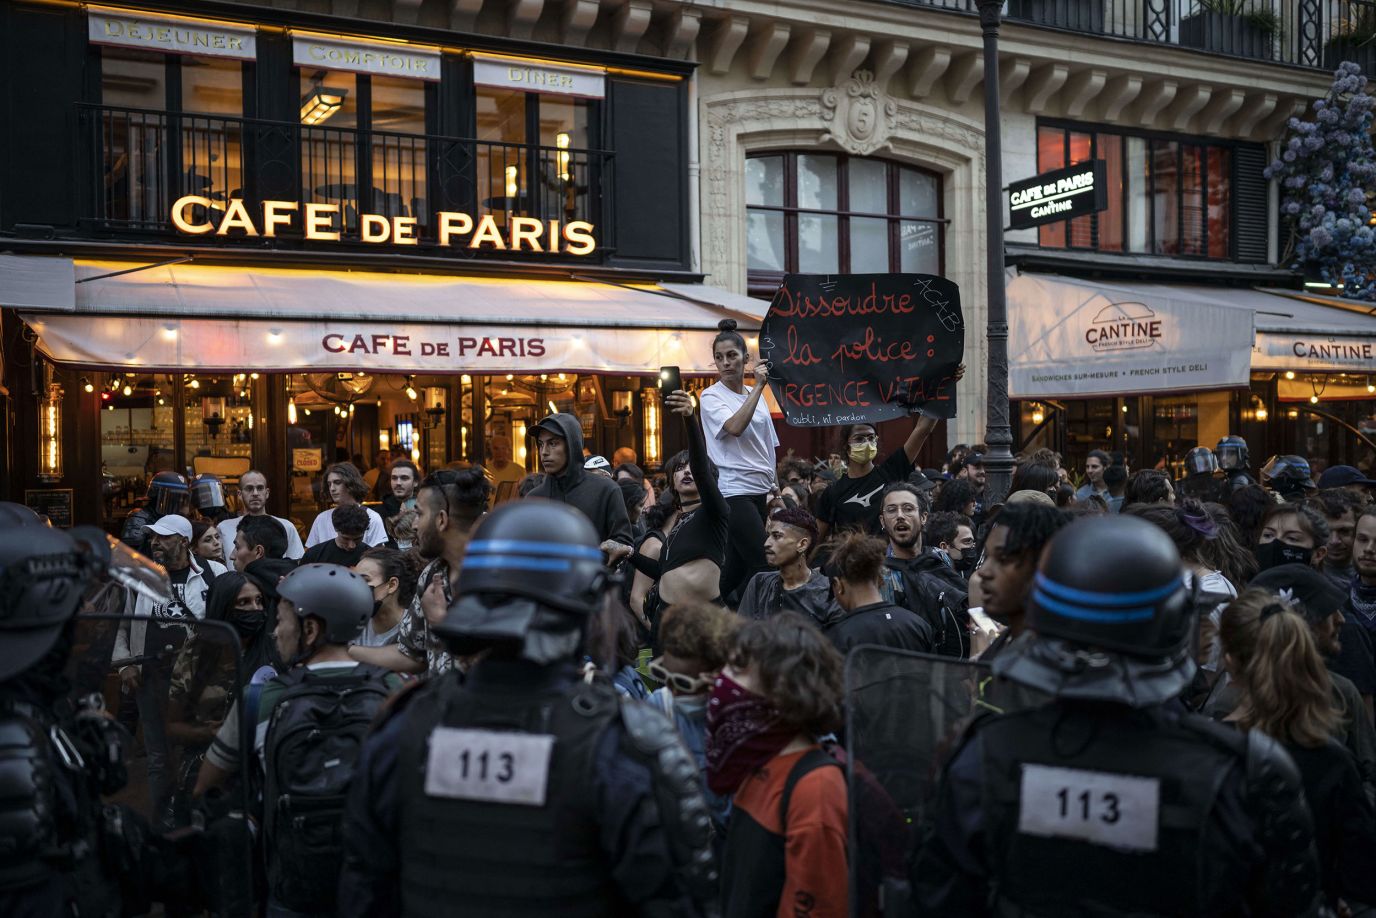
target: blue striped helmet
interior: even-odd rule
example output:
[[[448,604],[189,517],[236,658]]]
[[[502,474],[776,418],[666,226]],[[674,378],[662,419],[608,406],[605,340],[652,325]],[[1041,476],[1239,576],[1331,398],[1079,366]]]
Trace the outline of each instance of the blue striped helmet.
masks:
[[[1050,542],[1036,574],[1027,609],[1029,627],[1040,635],[1059,638],[1074,644],[1158,660],[1178,652],[1188,639],[1192,607],[1178,551],[1168,534],[1150,523],[1130,515],[1085,517],[1062,530]]]

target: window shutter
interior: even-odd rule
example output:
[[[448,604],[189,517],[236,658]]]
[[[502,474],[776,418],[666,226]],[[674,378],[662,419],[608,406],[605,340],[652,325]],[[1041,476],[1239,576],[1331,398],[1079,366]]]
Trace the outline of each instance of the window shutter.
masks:
[[[1267,164],[1266,148],[1259,144],[1239,144],[1234,150],[1232,183],[1235,260],[1244,263],[1266,263],[1268,259],[1269,203],[1269,184],[1262,174]]]

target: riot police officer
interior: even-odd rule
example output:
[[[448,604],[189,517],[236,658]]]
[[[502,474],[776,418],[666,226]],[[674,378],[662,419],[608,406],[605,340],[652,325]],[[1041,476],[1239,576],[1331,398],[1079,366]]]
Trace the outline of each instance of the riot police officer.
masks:
[[[1190,650],[1193,597],[1184,584],[1182,564],[1172,541],[1160,529],[1130,515],[1081,519],[1055,536],[1042,560],[1030,599],[1030,633],[993,662],[995,674],[1050,694],[1054,700],[1040,707],[976,720],[945,770],[930,818],[930,829],[911,870],[915,893],[926,914],[1114,915],[1305,914],[1319,907],[1320,886],[1310,818],[1296,766],[1284,751],[1266,735],[1212,723],[1168,702],[1187,687],[1196,668]]]
[[[1219,500],[1225,499],[1235,491],[1252,484],[1256,483],[1250,472],[1248,447],[1245,439],[1237,435],[1227,435],[1219,440],[1215,450],[1218,468],[1225,473],[1220,489]]]
[[[165,515],[171,514],[188,515],[191,498],[190,488],[185,476],[173,471],[164,471],[156,474],[150,482],[144,504],[128,516],[121,533],[120,541],[136,551],[146,553],[146,528]]]
[[[69,685],[64,672],[75,643],[75,612],[100,566],[67,532],[45,526],[34,519],[30,524],[9,522],[0,532],[0,854],[0,915],[15,916],[74,914],[116,915],[131,902],[122,898],[118,881],[133,854],[145,844],[138,821],[126,810],[102,806],[101,795],[116,792],[126,783],[121,729],[104,716],[94,698],[76,707],[68,699]]]
[[[434,629],[457,658],[483,654],[465,676],[452,670],[407,696],[366,744],[355,772],[345,816],[345,862],[339,897],[341,915],[431,915],[456,911],[468,916],[684,916],[698,914],[715,893],[710,820],[693,766],[668,720],[646,705],[619,697],[609,685],[578,678],[590,618],[602,614],[611,584],[592,524],[579,512],[556,502],[530,499],[500,506],[480,523],[471,537],[448,616]]]
[[[1282,501],[1300,500],[1309,492],[1316,490],[1309,463],[1305,458],[1297,455],[1279,455],[1271,458],[1261,471],[1262,483],[1267,489],[1278,495]]]
[[[1213,451],[1204,446],[1197,446],[1187,453],[1184,462],[1185,476],[1176,484],[1179,491],[1184,497],[1191,497],[1206,503],[1217,501],[1220,483],[1216,475],[1219,469],[1218,461]]]

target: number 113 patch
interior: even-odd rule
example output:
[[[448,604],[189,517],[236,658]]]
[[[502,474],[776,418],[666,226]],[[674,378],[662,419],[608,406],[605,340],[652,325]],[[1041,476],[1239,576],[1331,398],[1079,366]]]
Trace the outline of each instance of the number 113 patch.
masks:
[[[431,733],[425,780],[425,793],[430,796],[488,802],[541,806],[545,803],[549,769],[555,736],[512,732],[438,727]]]
[[[1160,779],[1038,765],[1024,765],[1022,772],[1018,832],[1035,836],[1067,838],[1128,851],[1149,852],[1157,850],[1160,801]]]

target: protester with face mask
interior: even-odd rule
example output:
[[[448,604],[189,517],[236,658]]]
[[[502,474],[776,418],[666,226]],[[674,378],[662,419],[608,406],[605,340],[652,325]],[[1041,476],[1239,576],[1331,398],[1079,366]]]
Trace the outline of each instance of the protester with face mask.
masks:
[[[978,553],[973,524],[969,517],[951,512],[933,512],[928,518],[922,534],[923,543],[948,562],[953,569],[967,579],[977,565]]]
[[[187,825],[189,815],[186,806],[194,787],[201,762],[249,677],[268,661],[267,615],[261,589],[246,576],[233,570],[217,577],[207,592],[205,622],[219,621],[232,626],[238,641],[245,683],[240,683],[236,671],[236,655],[230,644],[231,638],[218,627],[197,628],[177,655],[171,674],[167,705],[167,737],[178,750],[173,800],[170,806],[173,825]]]
[[[374,599],[373,612],[355,644],[364,647],[380,647],[397,642],[402,619],[414,596],[420,571],[418,561],[412,553],[379,547],[366,551],[352,569],[368,584]]]
[[[715,681],[725,664],[740,619],[719,606],[698,603],[674,606],[665,611],[660,626],[661,655],[649,663],[650,677],[663,684],[650,695],[649,702],[670,717],[699,770],[702,786],[717,833],[718,847],[725,834],[730,805],[729,795],[716,795],[706,786],[707,703]]]
[[[707,713],[708,740],[706,750],[708,787],[717,795],[733,794],[733,810],[723,852],[721,886],[722,918],[789,914],[796,903],[806,903],[810,918],[839,918],[848,914],[847,852],[848,804],[845,774],[818,744],[816,738],[838,728],[841,718],[843,660],[812,622],[791,612],[744,624],[737,635],[727,665],[713,687]]]
[[[1285,563],[1298,563],[1319,567],[1326,555],[1330,533],[1327,523],[1322,514],[1307,506],[1299,504],[1283,504],[1270,507],[1262,517],[1260,534],[1254,552],[1261,571]]]

